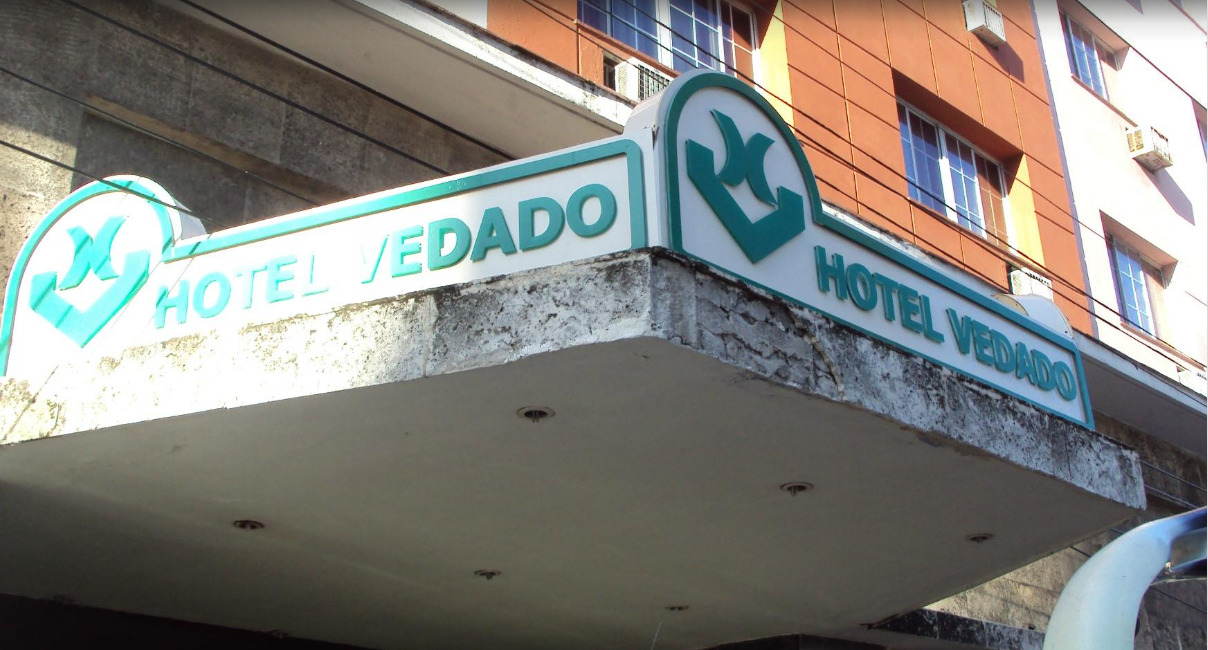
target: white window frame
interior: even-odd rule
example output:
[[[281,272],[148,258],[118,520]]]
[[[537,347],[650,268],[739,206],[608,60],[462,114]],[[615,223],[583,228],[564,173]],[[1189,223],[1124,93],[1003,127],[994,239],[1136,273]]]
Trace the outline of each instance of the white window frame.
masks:
[[[711,4],[714,15],[718,16],[719,24],[709,31],[718,39],[717,52],[721,56],[718,60],[718,68],[712,68],[737,77],[737,71],[726,66],[722,49],[722,40],[720,26],[720,8],[723,1],[735,10],[745,12],[750,18],[752,30],[752,63],[754,82],[758,84],[762,83],[762,68],[760,56],[758,25],[758,14],[747,4],[730,0],[706,0]],[[676,55],[673,48],[671,24],[671,0],[655,0],[658,62],[674,71]],[[695,34],[691,34],[692,41],[695,45]]]
[[[1113,98],[1114,72],[1118,70],[1119,62],[1117,52],[1110,47],[1089,28],[1084,24],[1074,20],[1066,11],[1061,11],[1062,26],[1065,43],[1072,76],[1092,92],[1106,101],[1110,102]],[[1093,84],[1083,79],[1079,72],[1075,57],[1073,40],[1075,33],[1075,29],[1090,37],[1092,46],[1094,50],[1094,71],[1103,90],[1101,93],[1095,89]],[[1111,57],[1109,64],[1113,70],[1111,75],[1105,72],[1103,58],[1105,54]]]
[[[1000,242],[1011,248],[1015,247],[1016,235],[1010,209],[1002,163],[968,141],[954,134],[937,121],[907,102],[898,98],[897,103],[906,109],[908,116],[911,114],[934,127],[937,133],[938,158],[941,184],[943,192],[942,202],[944,207],[943,214],[951,221],[960,224],[960,216],[955,207],[955,192],[952,181],[952,169],[946,140],[950,138],[967,147],[997,167],[998,181],[1002,194],[1002,219],[1005,225],[1007,242]],[[976,228],[962,228],[985,239],[991,239],[986,223],[986,212],[979,187],[976,197],[977,210],[980,221]],[[915,137],[912,132],[909,137]]]
[[[1143,254],[1134,246],[1116,236],[1107,234],[1110,266],[1117,295],[1117,303],[1121,319],[1129,325],[1154,338],[1159,338],[1159,316],[1157,312],[1157,304],[1150,288],[1148,272],[1152,272],[1159,286],[1164,288],[1166,284],[1166,274],[1162,266],[1155,263]],[[1129,308],[1126,304],[1123,286],[1125,279],[1117,257],[1121,254],[1137,264],[1140,270],[1141,278],[1128,277],[1132,284],[1139,287],[1139,291],[1133,291],[1137,294],[1138,304],[1133,308],[1137,313],[1140,320],[1148,320],[1148,327],[1141,323],[1133,322],[1128,315]]]

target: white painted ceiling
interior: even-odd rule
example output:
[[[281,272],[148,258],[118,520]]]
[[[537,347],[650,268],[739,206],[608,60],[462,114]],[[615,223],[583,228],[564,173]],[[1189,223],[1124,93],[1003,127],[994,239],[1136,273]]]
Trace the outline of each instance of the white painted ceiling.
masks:
[[[481,370],[61,436],[0,448],[0,593],[37,597],[65,596],[87,605],[379,648],[648,648],[657,629],[659,649],[670,650],[787,633],[856,636],[861,625],[935,601],[1068,544],[1129,513],[1068,484],[980,455],[950,448],[868,413],[778,387],[697,353],[657,340],[639,339],[569,349]],[[533,404],[554,408],[555,417],[535,424],[516,415],[517,408]],[[780,484],[808,480],[815,489],[791,497]],[[261,520],[262,531],[237,530],[238,519]],[[965,541],[973,533],[994,533],[984,545]],[[474,575],[481,568],[503,572],[490,582]]]

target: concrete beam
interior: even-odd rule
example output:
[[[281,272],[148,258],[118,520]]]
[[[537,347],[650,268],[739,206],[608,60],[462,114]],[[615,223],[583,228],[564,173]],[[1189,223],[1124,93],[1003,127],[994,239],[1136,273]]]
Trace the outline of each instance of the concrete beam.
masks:
[[[1061,480],[1132,509],[1145,506],[1137,455],[1109,439],[805,309],[796,307],[667,251],[647,249],[343,308],[333,312],[247,326],[240,331],[182,338],[160,345],[129,349],[118,358],[90,359],[61,368],[40,388],[7,379],[0,386],[0,442],[5,444],[187,414],[448,374],[512,362],[543,353],[597,343],[652,337],[697,351],[763,380],[823,399],[857,407],[910,429],[926,441],[1001,460]]]

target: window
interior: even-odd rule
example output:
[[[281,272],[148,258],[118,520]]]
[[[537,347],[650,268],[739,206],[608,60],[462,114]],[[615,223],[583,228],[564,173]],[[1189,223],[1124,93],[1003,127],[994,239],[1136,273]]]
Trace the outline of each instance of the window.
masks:
[[[751,12],[726,0],[579,0],[578,9],[581,21],[608,34],[628,46],[680,72],[701,68],[710,68],[753,79],[756,48],[755,19]]]
[[[1117,68],[1117,62],[1114,52],[1088,30],[1062,13],[1061,15],[1072,73],[1089,88],[1105,100],[1109,98],[1109,87],[1114,78],[1114,73]]]
[[[1109,236],[1107,241],[1119,300],[1120,313],[1127,322],[1153,336],[1157,336],[1157,332],[1154,306],[1160,299],[1165,283],[1164,275],[1161,269],[1149,262],[1134,248],[1114,237]]]
[[[682,72],[695,68],[710,68],[740,73],[748,78],[753,78],[754,22],[751,14],[724,0],[670,0],[670,7],[673,59],[673,67],[678,71]]]
[[[983,155],[966,142],[900,102],[898,108],[902,146],[910,197],[927,207],[946,216],[965,228],[1003,244],[1008,242],[1004,200],[1004,182],[999,164]]]
[[[608,34],[617,40],[634,49],[655,59],[659,59],[658,32],[656,5],[656,0],[579,0],[579,17],[581,21]]]

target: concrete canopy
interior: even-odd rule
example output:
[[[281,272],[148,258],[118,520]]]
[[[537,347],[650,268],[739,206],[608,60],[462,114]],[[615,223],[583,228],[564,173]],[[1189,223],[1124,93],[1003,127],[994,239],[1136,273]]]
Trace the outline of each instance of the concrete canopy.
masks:
[[[197,0],[199,6],[354,79],[426,115],[436,116],[445,124],[518,158],[522,158],[618,134],[632,109],[622,98],[565,72],[430,4],[381,0],[273,0],[250,2],[235,0]],[[184,4],[170,2],[166,4],[229,31],[230,26]],[[450,5],[454,11],[470,11],[475,1]]]
[[[380,648],[525,647],[646,647],[658,629],[659,648],[685,648],[790,633],[866,639],[863,625],[924,605],[1045,555],[1131,515],[1144,501],[1136,454],[1074,424],[660,250],[642,250],[340,309],[334,312],[185,338],[63,366],[42,387],[9,381],[1,386],[0,511],[6,523],[0,542],[0,592],[35,597],[65,596],[88,605]],[[535,423],[516,415],[518,408],[551,407],[555,417]],[[780,486],[797,480],[814,487],[793,497]],[[231,526],[243,518],[266,524],[254,532]],[[474,573],[500,571],[491,581]]]

